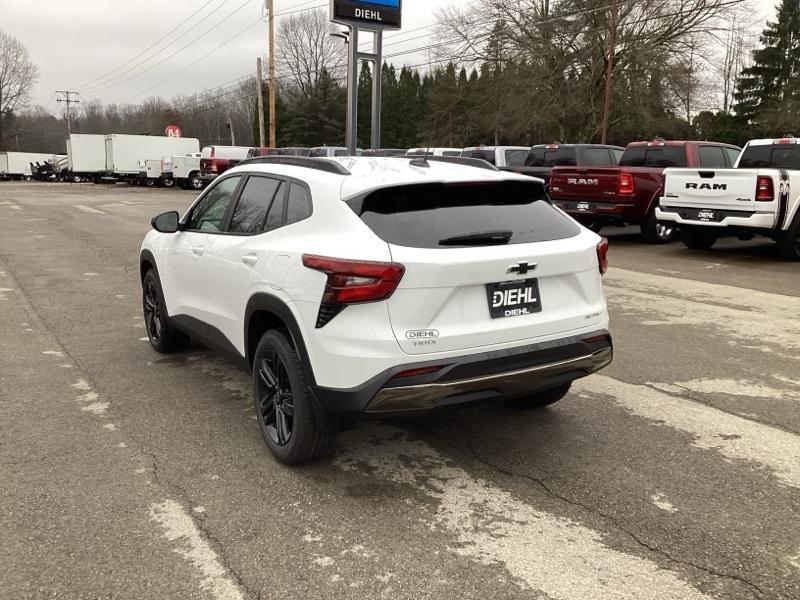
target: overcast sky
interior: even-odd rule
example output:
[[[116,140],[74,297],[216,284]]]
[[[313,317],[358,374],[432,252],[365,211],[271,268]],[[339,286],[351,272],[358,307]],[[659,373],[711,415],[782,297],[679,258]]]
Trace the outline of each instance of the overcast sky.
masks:
[[[28,49],[41,74],[34,96],[34,104],[42,105],[54,113],[60,109],[55,100],[55,89],[78,90],[84,99],[98,99],[105,103],[135,103],[152,96],[171,97],[179,93],[187,94],[228,84],[255,70],[255,59],[265,46],[266,24],[261,20],[263,0],[174,0],[164,1],[98,0],[0,0],[0,28],[20,39]],[[403,31],[387,33],[385,40],[385,55],[437,42],[435,37],[418,37],[432,30],[408,31],[434,22],[438,9],[450,5],[466,5],[469,0],[403,0]],[[327,7],[327,0],[275,0],[276,15],[319,6]],[[163,37],[201,6],[197,15],[131,64],[122,65]],[[389,60],[398,65],[425,62],[425,55],[406,54]],[[765,16],[773,14],[772,0],[754,0]],[[210,52],[209,56],[190,66],[195,60]]]
[[[137,2],[126,0],[38,0],[0,0],[0,28],[18,38],[28,49],[32,59],[40,68],[40,79],[34,93],[34,102],[54,112],[61,110],[55,101],[55,89],[79,90],[83,99],[98,99],[106,103],[138,102],[150,96],[170,97],[225,85],[255,70],[255,60],[266,44],[266,24],[261,20],[263,0],[180,0]],[[436,9],[452,4],[466,4],[468,0],[403,0],[403,31],[435,22]],[[385,38],[386,54],[421,46],[432,42],[419,36],[431,30],[419,30],[403,35],[404,31],[388,33]],[[327,0],[274,0],[276,15],[317,6],[328,7]],[[206,6],[188,22],[134,62],[121,66],[168,32],[207,2]],[[420,55],[411,54],[391,59],[399,64],[420,62]],[[155,54],[186,31],[186,35],[162,52]],[[212,51],[209,56],[186,68],[192,62]],[[199,36],[198,41],[178,51]],[[213,50],[228,40],[233,40],[217,50]],[[233,13],[224,23],[217,24]]]

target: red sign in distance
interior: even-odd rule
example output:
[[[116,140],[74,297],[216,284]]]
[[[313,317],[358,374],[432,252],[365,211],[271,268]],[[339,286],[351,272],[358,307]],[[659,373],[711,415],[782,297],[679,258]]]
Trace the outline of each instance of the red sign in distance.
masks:
[[[169,137],[181,137],[181,131],[179,127],[175,125],[168,125],[165,129],[165,135]]]

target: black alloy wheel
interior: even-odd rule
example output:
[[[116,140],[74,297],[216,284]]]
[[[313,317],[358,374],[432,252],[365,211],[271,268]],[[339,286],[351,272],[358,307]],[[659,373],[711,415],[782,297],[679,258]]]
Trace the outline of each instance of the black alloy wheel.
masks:
[[[153,279],[148,279],[145,283],[143,299],[144,319],[147,332],[151,342],[155,347],[160,344],[164,327],[162,309],[156,281]]]
[[[285,446],[291,439],[294,427],[294,400],[288,373],[286,366],[280,356],[274,351],[268,351],[258,364],[257,408],[259,412],[259,417],[263,422],[266,432],[270,437],[272,442],[279,446]]]

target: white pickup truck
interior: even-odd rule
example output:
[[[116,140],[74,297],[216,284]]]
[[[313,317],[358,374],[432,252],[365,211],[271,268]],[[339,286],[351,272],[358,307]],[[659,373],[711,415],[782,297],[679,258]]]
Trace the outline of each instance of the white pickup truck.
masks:
[[[750,239],[757,235],[768,236],[777,242],[779,255],[788,260],[800,261],[800,140],[790,137],[777,139],[762,139],[749,141],[742,151],[733,169],[687,169],[669,168],[665,170],[664,193],[656,210],[657,221],[675,222],[687,247],[694,249],[709,249],[722,235],[735,235],[742,239]]]

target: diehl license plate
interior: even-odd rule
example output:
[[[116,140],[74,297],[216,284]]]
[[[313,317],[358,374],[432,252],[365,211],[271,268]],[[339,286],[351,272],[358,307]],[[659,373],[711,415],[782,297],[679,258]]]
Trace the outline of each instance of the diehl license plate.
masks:
[[[489,308],[491,318],[496,318],[525,315],[543,311],[542,310],[537,279],[528,279],[521,281],[510,281],[487,284],[486,288]]]

